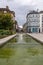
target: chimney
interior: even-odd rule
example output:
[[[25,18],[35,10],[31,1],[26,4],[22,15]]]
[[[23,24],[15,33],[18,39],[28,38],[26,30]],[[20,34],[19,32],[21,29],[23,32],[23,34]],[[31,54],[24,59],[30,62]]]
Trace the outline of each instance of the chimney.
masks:
[[[9,9],[8,5],[7,7],[6,5],[6,9]]]

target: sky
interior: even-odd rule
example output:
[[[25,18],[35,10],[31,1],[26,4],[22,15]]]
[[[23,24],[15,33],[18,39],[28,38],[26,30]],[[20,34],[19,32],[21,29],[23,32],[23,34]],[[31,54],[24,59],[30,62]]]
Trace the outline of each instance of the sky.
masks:
[[[22,26],[26,21],[26,16],[28,12],[29,14],[29,11],[34,10],[38,10],[36,9],[43,10],[43,0],[0,0],[0,7],[4,7],[9,6],[10,9],[15,12],[15,17],[16,15],[15,19],[18,21],[18,25]]]

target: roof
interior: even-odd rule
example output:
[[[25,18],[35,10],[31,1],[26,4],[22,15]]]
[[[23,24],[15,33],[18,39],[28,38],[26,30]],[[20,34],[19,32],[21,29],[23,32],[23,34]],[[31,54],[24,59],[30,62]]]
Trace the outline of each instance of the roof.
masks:
[[[38,12],[41,13],[43,13],[43,11]]]
[[[9,9],[4,8],[0,8],[0,11],[9,11]]]
[[[34,11],[30,11],[27,15],[26,17],[31,14],[38,14],[43,13],[43,11],[38,11],[40,12],[36,11],[32,10]]]
[[[10,10],[11,9],[7,8],[8,6],[5,8],[0,8],[0,11],[6,11],[12,13],[15,17],[15,12]]]
[[[39,14],[39,12],[37,11],[33,11],[35,10],[31,11],[27,14],[27,16],[31,14]]]

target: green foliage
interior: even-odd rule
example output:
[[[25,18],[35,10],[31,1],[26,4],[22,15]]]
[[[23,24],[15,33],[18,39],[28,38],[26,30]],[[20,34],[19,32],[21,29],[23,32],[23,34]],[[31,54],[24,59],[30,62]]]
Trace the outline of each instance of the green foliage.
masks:
[[[13,27],[13,23],[12,19],[11,14],[5,13],[7,14],[0,14],[0,29],[11,30]]]
[[[19,41],[16,39],[18,38],[15,38],[10,41],[8,42],[13,43]]]
[[[0,35],[9,35],[13,34],[13,32],[9,30],[0,30]]]
[[[31,42],[31,40],[29,36],[27,35],[23,35],[23,37],[24,41],[28,43],[29,42]]]

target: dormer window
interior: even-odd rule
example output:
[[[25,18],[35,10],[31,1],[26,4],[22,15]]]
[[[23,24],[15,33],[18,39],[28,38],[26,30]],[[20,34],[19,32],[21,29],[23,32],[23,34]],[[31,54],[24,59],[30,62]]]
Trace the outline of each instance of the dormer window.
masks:
[[[7,13],[7,11],[4,11],[4,13]]]

